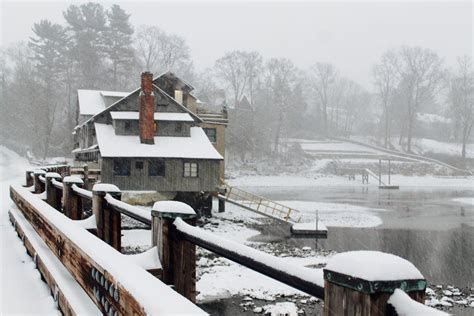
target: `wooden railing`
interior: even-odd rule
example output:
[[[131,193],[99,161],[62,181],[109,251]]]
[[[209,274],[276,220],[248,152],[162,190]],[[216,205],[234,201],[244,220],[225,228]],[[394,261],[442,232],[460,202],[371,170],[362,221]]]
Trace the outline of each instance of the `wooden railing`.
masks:
[[[18,209],[9,211],[11,221],[33,257],[43,263],[39,268],[50,286],[62,312],[67,315],[76,314],[74,300],[68,297],[42,259],[24,233],[28,224],[59,260],[96,307],[98,313],[113,315],[177,314],[200,315],[205,313],[194,304],[196,296],[196,245],[309,294],[325,300],[325,315],[339,315],[340,311],[360,310],[362,315],[395,315],[387,302],[391,295],[381,295],[377,290],[370,292],[360,292],[358,296],[350,294],[355,300],[348,299],[342,308],[336,298],[344,292],[358,291],[354,284],[349,284],[347,290],[341,290],[345,285],[331,278],[327,270],[314,269],[293,265],[281,259],[246,246],[218,237],[195,226],[197,216],[190,207],[181,202],[157,202],[150,212],[122,202],[120,189],[112,185],[96,184],[91,192],[82,188],[83,181],[77,177],[67,176],[61,180],[55,172],[46,169],[27,173],[26,183],[28,187],[10,186],[10,194]],[[121,215],[131,217],[151,227],[152,248],[145,255],[121,255]],[[415,300],[423,302],[426,280],[416,280],[416,287],[406,289]],[[92,201],[92,216],[85,220],[81,204]],[[388,289],[381,282],[374,286],[382,291]],[[399,280],[389,282],[393,293],[393,284],[407,284]],[[377,309],[371,308],[371,304],[377,304]]]

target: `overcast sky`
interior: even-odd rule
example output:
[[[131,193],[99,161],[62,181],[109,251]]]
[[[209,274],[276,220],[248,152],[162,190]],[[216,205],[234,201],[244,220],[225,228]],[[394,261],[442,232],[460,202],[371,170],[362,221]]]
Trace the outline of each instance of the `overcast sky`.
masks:
[[[365,2],[354,1],[346,2],[323,1],[315,2],[239,2],[231,1],[209,2],[195,1],[189,2],[98,1],[108,8],[113,2],[121,5],[131,16],[133,25],[156,25],[168,32],[175,33],[185,38],[191,49],[196,68],[202,70],[212,65],[217,58],[234,49],[259,51],[264,57],[288,57],[303,69],[318,61],[334,62],[342,74],[367,86],[371,84],[370,73],[372,64],[377,61],[384,50],[402,45],[416,45],[434,49],[445,59],[448,65],[453,65],[457,55],[472,54],[473,44],[472,30],[473,10],[471,1],[460,2],[450,1],[425,1],[395,2],[391,1]],[[1,44],[6,45],[29,38],[32,24],[43,18],[64,24],[62,13],[71,3],[81,3],[81,1],[1,1]]]

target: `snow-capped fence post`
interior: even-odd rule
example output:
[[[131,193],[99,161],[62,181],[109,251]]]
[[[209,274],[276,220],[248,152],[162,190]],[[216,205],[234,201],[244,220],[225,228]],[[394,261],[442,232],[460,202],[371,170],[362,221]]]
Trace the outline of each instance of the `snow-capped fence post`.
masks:
[[[38,194],[43,192],[45,188],[44,184],[40,181],[39,176],[41,175],[45,175],[46,173],[47,172],[41,169],[37,169],[33,171],[34,183],[34,193]]]
[[[45,176],[46,184],[45,183],[46,189],[46,202],[57,210],[61,212],[61,193],[59,189],[54,186],[52,182],[54,178],[55,179],[58,180],[62,179],[60,175],[58,173],[54,172],[47,172]]]
[[[97,236],[119,251],[121,251],[121,214],[109,206],[104,197],[109,193],[114,199],[121,200],[121,192],[119,188],[111,184],[99,183],[101,184],[95,184],[92,190],[93,195],[92,202],[92,209],[96,219],[97,229]]]
[[[196,302],[196,248],[195,244],[182,238],[177,232],[173,224],[174,220],[179,217],[189,224],[195,226],[196,220],[196,214],[192,207],[182,202],[170,201],[161,201],[154,204],[152,212],[152,245],[157,246],[159,256],[163,271],[162,274],[162,281],[167,284],[173,285],[175,290],[192,302]]]
[[[25,187],[29,187],[33,186],[34,183],[33,180],[34,179],[31,174],[32,174],[33,171],[31,170],[27,170],[25,173]]]
[[[82,220],[82,198],[74,193],[72,187],[74,184],[81,188],[83,184],[83,180],[81,178],[74,176],[66,176],[63,180],[63,211],[66,216],[74,220]]]
[[[401,289],[409,295],[412,300],[423,303],[427,283],[423,276],[413,264],[403,258],[390,254],[374,251],[353,251],[340,253],[331,258],[324,269],[325,295],[324,316],[351,315],[371,316],[398,315],[388,301],[391,296],[396,289]]]

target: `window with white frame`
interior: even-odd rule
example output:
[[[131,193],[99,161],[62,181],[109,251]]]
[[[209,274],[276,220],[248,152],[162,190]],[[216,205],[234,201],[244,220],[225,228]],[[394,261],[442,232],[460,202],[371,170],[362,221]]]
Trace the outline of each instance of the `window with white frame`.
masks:
[[[198,177],[198,164],[195,162],[184,162],[183,171],[184,171],[183,174],[184,177]]]

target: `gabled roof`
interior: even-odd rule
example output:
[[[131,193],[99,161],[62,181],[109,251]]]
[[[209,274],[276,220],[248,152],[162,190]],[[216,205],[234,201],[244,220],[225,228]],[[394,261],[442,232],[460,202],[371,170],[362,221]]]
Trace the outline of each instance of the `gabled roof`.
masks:
[[[237,106],[236,109],[239,110],[253,111],[254,110],[249,101],[248,102],[248,98],[244,95]]]
[[[191,127],[190,132],[190,137],[162,136],[154,136],[154,145],[144,144],[140,144],[140,139],[138,135],[116,135],[112,125],[98,123],[94,123],[99,150],[102,157],[136,157],[145,158],[149,157],[168,158],[205,159],[222,160],[223,158],[217,151],[207,137],[202,128],[198,127]]]
[[[140,91],[140,87],[136,89],[109,106],[96,113],[90,118],[81,124],[79,125],[81,126],[86,124],[94,120],[94,118],[115,108],[123,100]],[[180,108],[185,112],[189,113],[197,122],[202,122],[202,119],[187,108],[183,105],[178,102],[164,91],[160,88],[154,84],[153,85],[157,90],[157,91],[168,99],[174,104]],[[152,80],[155,82],[156,78]]]
[[[153,80],[154,84],[155,82],[162,78],[166,78],[170,80],[174,81],[179,88],[180,89],[187,92],[194,90],[194,87],[189,83],[183,79],[177,76],[172,72],[171,71],[167,71],[154,78]]]

